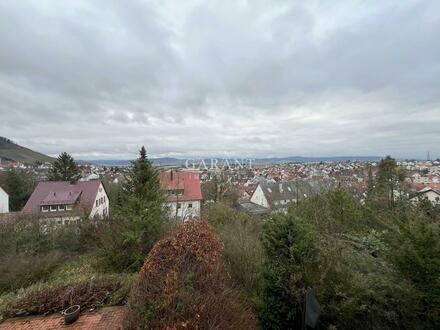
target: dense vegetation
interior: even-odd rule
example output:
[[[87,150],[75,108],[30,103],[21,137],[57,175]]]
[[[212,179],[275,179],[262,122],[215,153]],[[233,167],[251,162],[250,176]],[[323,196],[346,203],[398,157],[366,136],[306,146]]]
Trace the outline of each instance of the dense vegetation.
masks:
[[[340,187],[292,206],[287,214],[276,214],[260,222],[225,206],[216,205],[210,209],[209,219],[225,244],[225,255],[238,288],[251,300],[259,316],[262,327],[268,329],[292,329],[301,327],[302,306],[305,286],[312,286],[321,306],[320,328],[329,329],[431,329],[440,327],[440,238],[438,209],[423,203],[416,205],[409,201],[405,194],[395,193],[404,190],[404,176],[392,158],[386,158],[380,164],[376,179],[371,178],[368,196],[364,201],[357,200],[348,192]]]
[[[111,200],[116,207],[113,217],[105,219],[82,219],[63,226],[48,222],[42,222],[34,218],[25,217],[20,219],[0,222],[0,320],[5,317],[22,314],[43,313],[60,310],[70,302],[81,303],[83,308],[105,304],[123,303],[126,299],[133,276],[141,267],[146,256],[156,241],[164,236],[174,225],[170,222],[164,221],[165,211],[161,206],[163,196],[158,179],[158,175],[146,155],[143,147],[139,159],[134,161],[124,191],[124,200]],[[71,298],[60,301],[60,293]]]
[[[0,172],[0,186],[8,193],[9,197],[9,204],[10,212],[20,211],[24,206],[32,193],[32,192],[36,185],[36,182],[28,175],[22,172],[18,171],[14,169],[11,169],[5,172]]]

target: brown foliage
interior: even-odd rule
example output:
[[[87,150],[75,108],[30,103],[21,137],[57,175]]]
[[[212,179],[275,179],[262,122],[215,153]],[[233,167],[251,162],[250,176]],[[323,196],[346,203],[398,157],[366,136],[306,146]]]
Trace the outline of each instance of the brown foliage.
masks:
[[[46,289],[29,294],[15,303],[11,307],[9,316],[28,314],[43,314],[60,311],[72,305],[81,305],[82,308],[87,307],[94,307],[102,305],[110,298],[110,294],[118,290],[121,285],[118,280],[97,280],[93,281],[85,281],[70,285],[66,285],[59,287]]]
[[[224,265],[222,257],[223,244],[212,232],[207,223],[203,221],[191,221],[182,225],[169,237],[157,243],[153,248],[145,262],[129,298],[128,311],[125,321],[125,326],[129,329],[257,329],[256,320],[249,308],[242,303],[230,284],[230,277]]]

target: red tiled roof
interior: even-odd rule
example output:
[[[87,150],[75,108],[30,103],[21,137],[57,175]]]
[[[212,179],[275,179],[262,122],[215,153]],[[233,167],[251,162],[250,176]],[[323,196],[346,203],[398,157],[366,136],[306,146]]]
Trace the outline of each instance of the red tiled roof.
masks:
[[[202,200],[201,186],[200,183],[199,173],[195,172],[182,172],[169,171],[165,172],[160,172],[160,179],[161,185],[163,189],[168,191],[178,189],[183,189],[183,195],[175,196],[177,195],[170,195],[166,198],[168,202],[184,201],[197,200]]]
[[[76,191],[50,191],[48,195],[40,202],[40,205],[45,205],[64,204],[74,204],[77,200],[81,194],[82,190]]]
[[[69,325],[64,324],[63,316],[60,313],[52,314],[48,316],[33,316],[19,317],[5,320],[3,323],[0,323],[0,330],[45,330],[50,329],[54,330],[63,329],[90,330],[118,330],[123,329],[122,325],[126,310],[126,306],[115,306],[113,307],[105,307],[93,312],[82,313],[77,321]]]
[[[31,214],[36,213],[40,213],[40,205],[69,204],[78,200],[79,201],[78,208],[85,211],[90,212],[93,206],[101,182],[98,179],[93,181],[83,181],[72,184],[69,182],[56,182],[48,181],[39,183],[24,207],[22,212]]]

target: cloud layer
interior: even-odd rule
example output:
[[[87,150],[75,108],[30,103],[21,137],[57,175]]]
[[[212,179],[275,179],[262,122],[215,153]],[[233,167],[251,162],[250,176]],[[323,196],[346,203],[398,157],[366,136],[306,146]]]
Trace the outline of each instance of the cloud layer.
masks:
[[[389,153],[399,157],[425,157],[428,149],[435,158],[440,155],[440,1],[354,1],[350,2],[324,1],[160,1],[35,1],[0,2],[0,134],[39,151],[51,154],[69,151],[79,158],[132,158],[143,144],[153,156],[250,156],[254,157],[292,155],[383,155]]]

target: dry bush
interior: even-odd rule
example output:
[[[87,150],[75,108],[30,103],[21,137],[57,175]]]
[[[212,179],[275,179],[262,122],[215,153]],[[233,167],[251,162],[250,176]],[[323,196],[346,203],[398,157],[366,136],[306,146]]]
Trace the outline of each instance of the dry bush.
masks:
[[[153,248],[145,262],[129,298],[128,311],[125,321],[126,329],[253,329],[257,328],[256,320],[249,308],[242,303],[231,287],[230,278],[222,261],[223,244],[212,232],[207,223],[202,221],[192,221],[182,225],[169,237],[157,243]]]
[[[103,305],[110,300],[112,293],[117,291],[121,286],[120,282],[114,279],[99,279],[92,281],[85,281],[78,283],[53,288],[45,289],[31,293],[16,302],[9,308],[8,315],[10,317],[18,315],[43,314],[60,311],[72,305],[81,305],[82,308],[87,307],[94,307]]]
[[[59,264],[69,258],[69,255],[56,251],[52,251],[46,254],[38,255],[15,254],[4,257],[0,257],[0,293],[9,292],[22,288],[37,282],[47,280]]]

